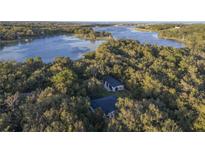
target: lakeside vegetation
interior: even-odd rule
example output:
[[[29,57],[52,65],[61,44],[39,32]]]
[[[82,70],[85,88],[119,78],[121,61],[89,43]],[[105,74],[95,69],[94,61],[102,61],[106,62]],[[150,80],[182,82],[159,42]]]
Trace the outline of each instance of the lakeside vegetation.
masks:
[[[162,47],[150,45],[143,45],[136,41],[130,40],[110,40],[102,44],[96,51],[86,54],[84,58],[77,61],[73,61],[66,57],[58,58],[53,62],[46,64],[39,58],[33,58],[21,63],[8,61],[0,62],[0,131],[205,131],[205,55],[204,51],[198,48],[197,51],[187,48],[177,49],[169,47]],[[117,103],[117,108],[115,117],[111,119],[105,119],[101,110],[98,110],[94,113],[89,110],[90,100],[106,95],[102,83],[103,76],[111,75],[120,80],[125,84],[126,91],[115,95],[120,96]]]
[[[193,50],[198,50],[196,49],[204,50],[205,46],[205,24],[156,24],[154,25],[149,25],[141,26],[137,27],[138,29],[148,31],[154,31],[158,32],[160,38],[171,39],[179,41],[185,43],[185,45]]]
[[[98,32],[94,31],[92,27],[89,25],[70,24],[56,23],[20,23],[10,23],[4,22],[6,23],[0,23],[0,45],[2,45],[17,41],[21,41],[22,40],[24,41],[28,39],[35,38],[50,36],[55,35],[68,34],[72,34],[83,39],[91,40],[104,39],[108,39],[112,38],[112,37],[111,33],[105,32]]]

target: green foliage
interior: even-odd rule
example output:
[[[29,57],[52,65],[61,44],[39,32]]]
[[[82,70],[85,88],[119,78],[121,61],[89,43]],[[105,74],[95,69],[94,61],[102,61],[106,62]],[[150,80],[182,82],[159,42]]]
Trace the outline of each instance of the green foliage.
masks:
[[[136,101],[126,98],[124,99],[119,99],[118,101],[116,114],[115,118],[111,119],[109,124],[108,126],[108,130],[113,131],[164,131],[181,131],[181,129],[174,121],[169,118],[167,114],[159,110],[159,109],[152,101],[146,100],[140,101]]]
[[[52,23],[26,23],[26,22],[21,24],[19,23],[6,23],[2,22],[1,24],[0,22],[0,46],[13,42],[18,41],[26,42],[34,38],[64,34],[69,34],[67,35],[73,34],[81,38],[90,40],[103,39],[107,39],[112,38],[112,37],[111,33],[105,32],[95,32],[89,25],[87,26],[79,26],[81,25],[76,26],[75,24]]]
[[[75,81],[77,77],[70,69],[66,69],[58,73],[54,76],[51,79],[51,81],[56,89],[60,92],[64,94],[74,91],[73,90],[72,88],[74,88]]]
[[[43,63],[41,59],[37,57],[29,59],[21,63],[9,61],[0,62],[0,131],[205,131],[204,101],[205,99],[205,57],[203,49],[199,48],[194,53],[192,48],[175,49],[170,47],[161,47],[150,45],[143,45],[138,42],[131,40],[110,40],[103,44],[94,52],[77,61],[73,61],[65,57],[56,58],[54,62],[50,63]],[[90,100],[106,95],[112,94],[105,91],[102,84],[102,78],[108,75],[110,75],[119,79],[124,83],[126,90],[115,94],[121,98],[117,102],[115,118],[109,119],[104,119],[102,110],[99,110],[94,113],[90,111]],[[92,30],[85,28],[82,32],[80,28],[74,33],[86,33],[87,36]],[[166,31],[172,27],[168,26],[159,30]],[[23,28],[16,28],[12,27],[16,30],[23,30]],[[27,31],[27,34],[32,35],[31,31]],[[185,28],[188,26],[183,26],[181,28]]]
[[[87,125],[87,120],[86,115],[88,111],[88,104],[86,98],[67,97],[60,95],[53,94],[50,90],[51,89],[46,89],[39,94],[40,95],[34,96],[37,98],[29,97],[26,99],[32,99],[33,104],[23,104],[21,107],[22,114],[21,125],[23,131],[89,131],[89,129]]]
[[[159,36],[163,38],[171,39],[176,40],[183,42],[194,51],[198,51],[198,49],[204,49],[205,47],[205,25],[203,24],[186,24],[188,25],[182,24],[172,24],[174,25],[166,24],[162,24],[158,25],[150,25],[142,27],[140,28],[143,29],[148,30],[155,31],[159,32]]]

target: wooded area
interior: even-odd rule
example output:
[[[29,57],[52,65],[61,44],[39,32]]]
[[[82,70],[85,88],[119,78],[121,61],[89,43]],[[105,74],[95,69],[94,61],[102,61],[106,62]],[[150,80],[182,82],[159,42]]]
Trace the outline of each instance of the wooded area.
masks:
[[[205,54],[203,46],[184,48],[178,49],[170,47],[165,47],[153,45],[144,45],[132,40],[115,40],[111,39],[99,46],[95,52],[87,53],[83,59],[73,61],[66,57],[57,57],[53,63],[43,63],[40,57],[31,58],[24,62],[4,61],[0,61],[0,131],[205,131]],[[115,117],[110,119],[103,118],[103,113],[100,109],[95,112],[91,112],[89,108],[91,100],[107,95],[102,84],[102,78],[108,75],[115,77],[119,79],[124,83],[126,91],[114,94],[118,96],[117,108]],[[169,35],[170,28],[163,30],[162,35]],[[181,33],[185,33],[185,29],[192,29],[185,25]],[[191,33],[187,32],[187,40],[192,33],[195,38],[195,32]],[[203,35],[199,35],[202,40],[200,42],[204,41]],[[197,32],[199,27],[196,25]]]

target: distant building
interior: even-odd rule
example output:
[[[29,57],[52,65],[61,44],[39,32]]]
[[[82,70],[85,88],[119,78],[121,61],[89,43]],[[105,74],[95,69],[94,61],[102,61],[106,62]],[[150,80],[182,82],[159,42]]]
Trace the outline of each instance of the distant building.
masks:
[[[115,107],[115,105],[117,101],[117,97],[115,96],[109,96],[101,98],[91,101],[91,109],[94,113],[95,109],[99,108],[106,114],[104,115],[110,118],[114,117]]]
[[[109,91],[113,91],[114,92],[124,90],[124,86],[121,82],[114,78],[110,76],[106,77],[104,79],[104,85],[105,89],[107,89]]]

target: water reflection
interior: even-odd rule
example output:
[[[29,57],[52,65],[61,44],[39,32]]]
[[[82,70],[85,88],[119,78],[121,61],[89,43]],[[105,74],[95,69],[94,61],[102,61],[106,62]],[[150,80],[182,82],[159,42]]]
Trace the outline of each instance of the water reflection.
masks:
[[[63,56],[67,56],[74,60],[81,58],[84,53],[90,51],[94,51],[98,45],[102,43],[104,41],[97,41],[93,42],[86,40],[82,40],[73,36],[61,35],[60,36],[56,36],[45,38],[37,39],[27,43],[17,43],[19,44],[3,47],[0,51],[0,60],[9,60],[24,61],[26,58],[38,56],[41,57],[44,62],[49,62],[53,61],[56,57]]]
[[[28,58],[37,56],[41,57],[44,62],[49,62],[54,61],[55,57],[64,56],[70,57],[71,59],[76,60],[82,57],[85,52],[93,51],[101,44],[106,41],[99,40],[95,41],[83,40],[71,35],[61,35],[59,36],[55,36],[37,39],[30,41],[22,43],[21,41],[16,44],[11,44],[1,48],[0,51],[0,60],[10,60],[23,61]],[[143,32],[134,30],[133,27],[117,26],[119,27],[113,26],[108,27],[95,27],[94,29],[97,31],[104,31],[111,32],[115,39],[131,39],[140,41],[142,43],[146,43],[167,46],[178,48],[184,47],[181,43],[171,40],[162,39],[158,38],[158,34],[154,32]]]
[[[177,48],[181,48],[185,46],[181,43],[173,40],[164,39],[160,39],[157,32],[147,32],[137,31],[133,28],[135,27],[127,26],[117,26],[119,27],[113,26],[109,26],[111,27],[95,27],[95,30],[98,31],[104,31],[111,32],[114,38],[119,39],[130,39],[137,40],[141,43],[145,43],[150,44],[162,46],[168,46]]]

